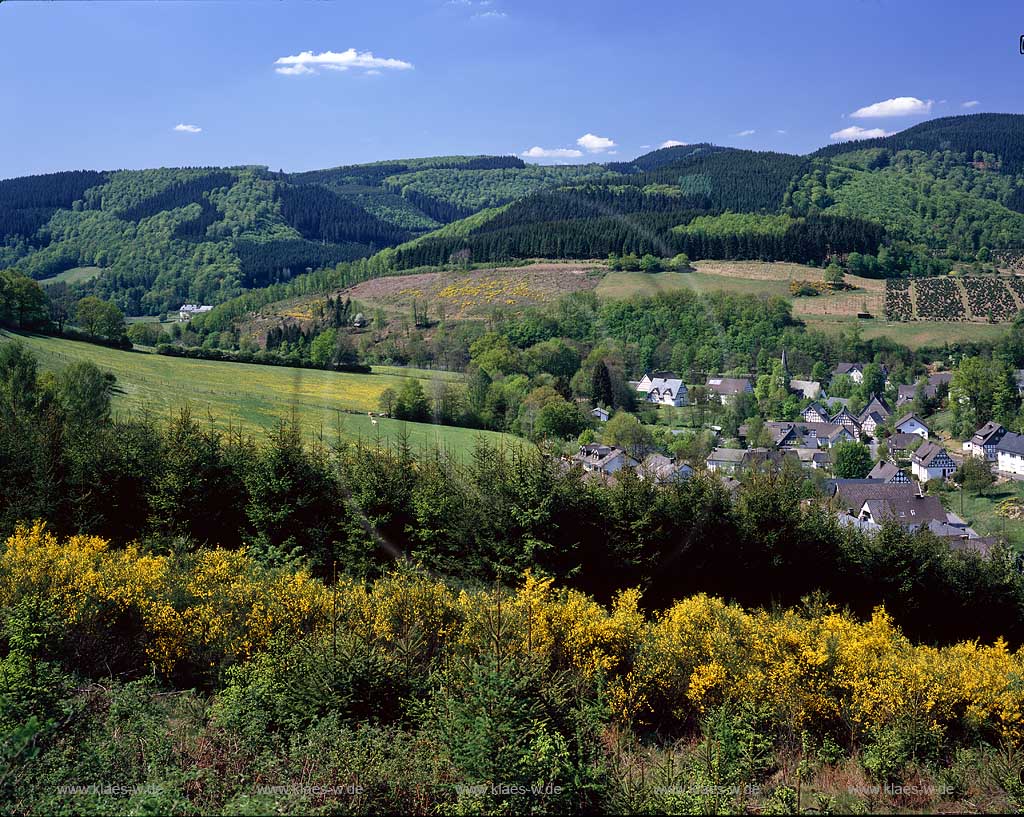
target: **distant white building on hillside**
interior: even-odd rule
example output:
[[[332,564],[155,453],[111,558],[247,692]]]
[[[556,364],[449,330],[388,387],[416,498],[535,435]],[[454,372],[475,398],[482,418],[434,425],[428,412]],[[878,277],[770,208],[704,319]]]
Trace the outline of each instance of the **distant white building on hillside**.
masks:
[[[676,377],[673,373],[656,371],[651,373],[646,373],[636,386],[637,392],[643,395],[647,402],[679,407],[688,405],[688,394],[686,386],[681,379]]]
[[[212,310],[214,306],[208,305],[184,304],[179,308],[179,322],[189,322],[195,315],[205,313]]]

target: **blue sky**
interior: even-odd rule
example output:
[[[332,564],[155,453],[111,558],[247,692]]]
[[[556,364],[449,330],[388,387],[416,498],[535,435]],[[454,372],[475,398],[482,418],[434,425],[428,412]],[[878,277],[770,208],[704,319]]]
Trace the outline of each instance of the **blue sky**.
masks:
[[[952,0],[876,0],[697,3],[673,0],[628,3],[568,0],[349,0],[344,2],[0,3],[0,178],[63,169],[253,164],[296,171],[383,159],[446,154],[537,154],[528,161],[605,161],[632,158],[672,139],[803,153],[828,143],[848,128],[892,133],[927,118],[975,111],[1024,112],[1024,60],[1017,45],[1024,28],[1024,5],[1017,0],[987,2],[970,13]]]

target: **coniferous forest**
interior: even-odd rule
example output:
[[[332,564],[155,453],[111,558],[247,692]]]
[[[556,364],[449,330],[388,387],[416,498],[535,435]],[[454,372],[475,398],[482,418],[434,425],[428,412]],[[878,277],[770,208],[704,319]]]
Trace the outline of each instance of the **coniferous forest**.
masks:
[[[71,172],[0,181],[0,264],[46,282],[74,269],[92,271],[72,283],[79,295],[97,294],[133,314],[159,314],[186,302],[220,303],[244,291],[287,280],[299,273],[386,251],[385,263],[394,269],[447,263],[453,254],[468,252],[473,261],[507,261],[525,258],[604,258],[608,253],[671,256],[681,252],[693,259],[750,259],[822,264],[852,254],[890,258],[875,271],[890,278],[994,253],[1022,251],[1024,224],[1020,201],[1024,189],[1019,116],[980,114],[932,120],[887,138],[828,146],[806,157],[701,144],[661,148],[630,162],[538,167],[514,157],[443,157],[383,162],[292,174],[256,167]],[[690,230],[693,220],[740,214],[792,218],[782,233],[761,231],[752,221],[726,219],[729,230]]]

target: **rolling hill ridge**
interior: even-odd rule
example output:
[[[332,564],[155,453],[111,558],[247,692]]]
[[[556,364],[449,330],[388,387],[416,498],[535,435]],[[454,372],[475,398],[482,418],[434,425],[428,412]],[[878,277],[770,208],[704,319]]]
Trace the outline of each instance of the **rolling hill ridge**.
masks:
[[[931,120],[889,137],[829,146],[804,157],[699,144],[659,149],[628,162],[565,166],[532,166],[513,156],[454,156],[387,161],[297,173],[273,172],[264,167],[183,168],[130,171],[74,171],[0,181],[0,268],[11,267],[45,283],[69,281],[76,294],[94,294],[117,303],[128,315],[161,314],[185,301],[223,303],[249,290],[288,281],[305,272],[373,257],[368,274],[447,263],[453,255],[488,262],[540,257],[587,259],[618,254],[789,261],[818,264],[853,252],[879,259],[877,277],[941,272],[943,262],[1018,250],[1024,245],[1024,115],[978,114]]]

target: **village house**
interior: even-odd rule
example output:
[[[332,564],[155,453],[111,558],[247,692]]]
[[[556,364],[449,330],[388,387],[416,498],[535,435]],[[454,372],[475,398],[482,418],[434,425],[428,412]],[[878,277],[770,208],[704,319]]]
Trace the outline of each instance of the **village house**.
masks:
[[[716,395],[718,400],[724,405],[733,403],[741,393],[753,393],[753,386],[748,378],[713,377],[708,379],[707,386],[710,392]]]
[[[688,395],[686,385],[671,372],[654,372],[649,374],[645,373],[636,386],[636,391],[643,395],[647,402],[679,407],[688,405]]]
[[[800,461],[794,450],[775,450],[764,448],[738,449],[715,448],[708,457],[706,461],[706,466],[709,471],[730,474],[736,474],[751,468],[762,468],[774,470],[781,468],[787,459],[799,465]]]
[[[952,372],[938,372],[929,376],[922,390],[923,396],[929,400],[937,399],[939,386],[948,386],[952,378]],[[898,390],[897,406],[901,406],[916,399],[917,390],[917,382],[911,384],[899,385]]]
[[[973,436],[963,444],[964,454],[985,459],[991,462],[997,462],[997,447],[1007,431],[1003,426],[994,421],[989,421],[975,432]]]
[[[890,456],[897,458],[909,458],[910,456],[912,447],[920,443],[922,439],[919,435],[906,433],[895,433],[883,441],[888,447]]]
[[[817,402],[813,402],[801,411],[802,418],[807,422],[824,423],[830,422],[830,418],[825,409],[820,406]]]
[[[733,474],[740,470],[747,450],[739,449],[716,447],[710,453],[706,459],[706,468],[712,472],[722,472],[728,474]]]
[[[833,484],[832,501],[841,523],[853,525],[863,530],[875,533],[886,521],[894,521],[912,532],[927,526],[932,522],[948,523],[949,518],[938,497],[922,494],[919,487],[911,482],[899,483],[883,483],[873,479],[861,480],[836,480]]]
[[[823,470],[828,471],[831,467],[831,456],[828,451],[816,448],[798,448],[792,449],[796,454],[803,468],[809,470]]]
[[[762,425],[770,436],[773,446],[780,449],[795,448],[830,448],[840,442],[854,439],[853,435],[843,426],[831,423],[805,422],[786,422],[768,421]],[[739,438],[746,440],[749,433],[749,426],[745,424],[738,428]]]
[[[599,406],[594,408],[589,412],[590,416],[601,422],[607,422],[610,415],[608,410]]]
[[[923,421],[914,413],[908,413],[896,421],[893,425],[894,430],[899,433],[912,434],[919,436],[926,440],[929,438],[930,431]]]
[[[653,453],[646,456],[637,469],[637,473],[640,479],[647,480],[660,485],[683,481],[690,478],[693,474],[693,469],[685,463],[679,463],[664,455],[657,453]]]
[[[803,399],[818,400],[822,393],[822,389],[821,385],[818,381],[791,379],[789,382],[789,387],[791,391],[799,395]]]
[[[947,480],[957,469],[957,465],[944,448],[934,442],[926,441],[914,453],[911,460],[912,474],[921,482],[926,482],[933,479]]]
[[[1024,476],[1024,435],[1013,432],[1005,432],[996,448],[997,459],[996,468],[1000,473],[1016,476]]]
[[[573,462],[580,465],[585,472],[606,475],[614,474],[623,468],[635,468],[638,462],[628,455],[624,449],[614,446],[608,446],[595,443],[580,446],[579,452],[573,457]]]
[[[852,381],[859,385],[863,382],[863,374],[864,370],[868,364],[860,362],[839,362],[832,372],[832,378],[843,375],[850,377]],[[887,368],[883,365],[881,365],[882,374],[886,377],[888,376]]]
[[[845,405],[830,418],[830,423],[844,426],[849,430],[854,438],[858,437],[861,430],[861,426],[859,420],[850,411]]]
[[[861,415],[857,418],[862,432],[869,437],[874,437],[876,433],[877,428],[885,423],[891,415],[891,411],[886,403],[882,398],[873,395]]]
[[[874,466],[867,478],[878,480],[882,483],[910,483],[911,479],[909,475],[892,462],[881,461]]]

